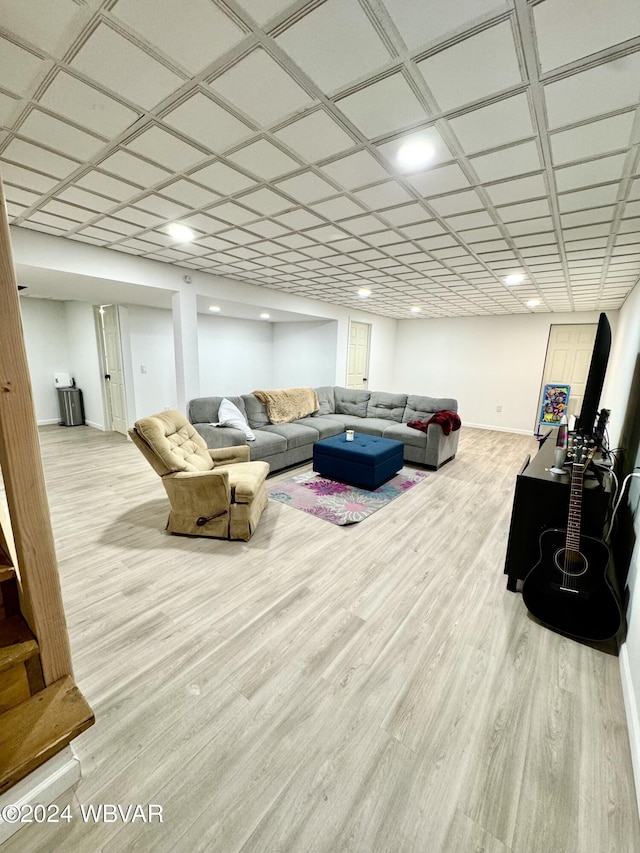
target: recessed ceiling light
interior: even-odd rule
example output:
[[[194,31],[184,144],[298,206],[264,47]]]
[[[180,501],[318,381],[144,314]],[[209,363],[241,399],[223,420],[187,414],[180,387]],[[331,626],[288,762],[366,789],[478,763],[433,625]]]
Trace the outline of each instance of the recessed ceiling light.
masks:
[[[168,234],[173,238],[181,242],[187,242],[192,241],[195,237],[195,233],[188,227],[180,223],[172,223],[168,225],[167,230]]]
[[[396,155],[398,164],[405,168],[418,168],[428,163],[433,157],[435,153],[434,147],[425,141],[415,140],[406,143],[400,147]]]
[[[531,299],[526,302],[527,307],[536,307],[540,305],[540,300],[538,299]]]
[[[209,311],[216,313],[217,313],[221,311],[221,308],[218,306],[212,305],[209,307]]]
[[[359,288],[357,292],[359,296],[365,298],[371,295],[371,290],[367,288]]]
[[[263,312],[260,314],[260,318],[265,320],[270,319],[270,314],[266,312]]]
[[[515,285],[519,284],[523,282],[525,277],[523,273],[513,273],[506,276],[503,280],[505,284],[510,285]]]
[[[416,314],[420,313],[422,309],[421,308],[417,306],[414,306],[410,308],[411,313]]]

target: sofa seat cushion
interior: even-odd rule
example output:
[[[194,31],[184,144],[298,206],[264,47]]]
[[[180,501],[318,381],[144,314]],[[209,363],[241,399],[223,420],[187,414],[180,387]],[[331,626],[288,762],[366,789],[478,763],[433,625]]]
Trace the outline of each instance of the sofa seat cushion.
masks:
[[[383,433],[392,422],[386,419],[371,417],[361,419],[357,419],[360,421],[353,427],[349,427],[362,434],[381,437]]]
[[[382,437],[401,441],[406,445],[426,449],[427,435],[419,430],[409,427],[405,424],[394,424],[386,426]]]
[[[255,431],[256,439],[250,444],[251,455],[251,459],[264,459],[272,455],[279,453],[285,453],[287,449],[287,442],[286,438],[279,434],[269,432],[264,429],[260,429]]]
[[[275,435],[280,436],[286,440],[286,450],[312,444],[319,439],[319,432],[315,428],[297,423],[286,423],[274,425],[268,425],[262,428],[262,431]]]
[[[327,417],[320,417],[316,415],[308,418],[298,419],[295,423],[305,426],[310,427],[317,431],[321,440],[322,439],[344,432],[344,425],[335,419],[335,416]]]
[[[384,392],[377,392],[373,391],[367,405],[367,417],[389,420],[401,423],[407,402],[407,394],[395,394]]]
[[[336,414],[325,415],[326,420],[330,420],[341,425],[341,430],[350,429],[358,430],[358,426],[362,423],[363,418],[353,415],[334,413]]]
[[[435,398],[418,395],[408,395],[407,402],[402,420],[403,424],[415,420],[427,421],[435,412],[447,410],[453,411],[457,411],[457,400],[450,398]]]

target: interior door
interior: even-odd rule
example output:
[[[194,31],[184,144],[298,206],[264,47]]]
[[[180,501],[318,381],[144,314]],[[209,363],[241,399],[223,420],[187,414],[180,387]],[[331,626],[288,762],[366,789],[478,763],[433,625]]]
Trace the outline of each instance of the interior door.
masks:
[[[351,320],[350,327],[348,357],[348,364],[347,387],[352,388],[366,388],[368,380],[369,352],[370,348],[370,325]]]
[[[568,410],[568,417],[579,414],[581,407],[598,324],[551,325],[543,376],[542,385],[555,382],[569,384],[571,388]]]
[[[122,363],[120,332],[118,317],[117,306],[113,305],[105,305],[100,307],[105,373],[105,386],[111,422],[110,429],[126,435],[127,433],[127,422],[125,400],[124,377]]]

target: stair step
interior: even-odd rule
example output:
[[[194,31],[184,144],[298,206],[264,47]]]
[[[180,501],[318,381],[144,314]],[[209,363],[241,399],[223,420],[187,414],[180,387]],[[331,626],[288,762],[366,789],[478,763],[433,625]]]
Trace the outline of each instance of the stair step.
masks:
[[[37,655],[39,650],[37,641],[21,616],[12,616],[0,621],[0,673],[5,671]]]
[[[62,749],[78,735],[90,727],[94,721],[93,712],[72,679],[68,675],[52,684],[0,715],[0,795]]]
[[[15,572],[10,563],[3,563],[3,553],[4,552],[0,551],[0,583],[16,578]]]

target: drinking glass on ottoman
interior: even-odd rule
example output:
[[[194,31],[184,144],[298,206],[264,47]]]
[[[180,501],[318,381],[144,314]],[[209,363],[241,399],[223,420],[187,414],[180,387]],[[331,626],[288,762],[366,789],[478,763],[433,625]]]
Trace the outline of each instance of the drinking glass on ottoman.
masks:
[[[343,433],[317,442],[313,445],[313,470],[325,478],[346,482],[370,490],[376,489],[400,471],[403,465],[403,442],[359,433],[355,433],[353,440],[347,441],[346,433]]]

